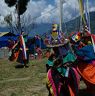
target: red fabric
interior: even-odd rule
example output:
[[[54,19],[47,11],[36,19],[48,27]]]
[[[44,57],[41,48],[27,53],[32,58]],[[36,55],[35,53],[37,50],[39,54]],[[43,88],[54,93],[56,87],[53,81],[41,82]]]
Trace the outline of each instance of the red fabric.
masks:
[[[18,51],[14,53],[13,54],[11,58],[11,61],[16,61],[18,57],[19,51]]]
[[[87,36],[92,36],[92,37],[94,41],[95,44],[95,35],[93,34],[89,34],[91,33],[87,32]]]
[[[95,35],[94,34],[91,35],[92,37],[95,44]]]
[[[70,92],[70,96],[75,96],[75,95],[71,87],[68,85],[69,90]]]
[[[95,61],[91,61],[93,62],[89,64],[82,62],[84,63],[80,63],[77,68],[79,73],[80,73],[83,78],[92,84],[95,84]]]
[[[11,50],[15,43],[14,41],[10,41],[8,45],[9,50]]]
[[[91,61],[93,62],[90,64],[85,63],[81,63],[79,64],[77,70],[78,68],[78,71],[83,78],[85,83],[87,87],[87,92],[91,94],[93,94],[93,96],[95,96],[95,61]]]

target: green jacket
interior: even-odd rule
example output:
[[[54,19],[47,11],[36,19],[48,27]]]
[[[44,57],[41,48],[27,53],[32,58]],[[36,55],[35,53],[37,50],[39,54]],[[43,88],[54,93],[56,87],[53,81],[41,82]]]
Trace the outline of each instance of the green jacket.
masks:
[[[63,64],[69,62],[73,62],[77,59],[76,58],[73,54],[74,53],[69,52],[68,53],[63,59]]]

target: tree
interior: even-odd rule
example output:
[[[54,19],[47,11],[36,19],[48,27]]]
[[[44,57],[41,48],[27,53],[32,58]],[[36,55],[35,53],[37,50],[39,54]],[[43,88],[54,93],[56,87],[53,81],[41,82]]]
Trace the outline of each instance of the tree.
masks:
[[[5,3],[10,7],[15,6],[16,8],[17,11],[18,9],[18,14],[21,15],[26,11],[27,7],[27,5],[30,0],[5,0]]]
[[[4,20],[7,24],[10,31],[11,33],[12,31],[12,15],[10,14],[6,16],[5,15]]]
[[[30,31],[31,33],[32,29],[33,29],[37,26],[34,20],[31,16],[30,14],[25,14],[21,16],[21,23],[20,21],[21,25],[21,30],[25,32],[26,35],[28,35]],[[14,16],[12,14],[8,14],[8,15],[4,17],[4,23],[5,21],[10,31],[11,32],[15,34],[19,34],[17,28],[18,30],[18,26],[16,22],[14,20],[13,22],[12,16],[16,19],[15,13]],[[26,15],[27,15],[27,16],[26,17]]]
[[[5,16],[4,19],[7,23],[8,24],[10,25],[12,22],[12,17],[10,13],[9,15]]]
[[[25,32],[27,33],[25,34],[29,34],[29,32],[30,32],[37,26],[34,20],[30,14],[29,13],[26,17],[25,15],[21,17],[21,26],[22,24],[21,29]]]
[[[21,32],[21,28],[20,19],[20,15],[22,15],[27,9],[27,5],[30,0],[5,0],[5,3],[10,7],[15,6],[18,16],[17,19],[18,17],[18,23],[17,21],[18,25],[17,23],[18,26],[17,27],[20,32]]]

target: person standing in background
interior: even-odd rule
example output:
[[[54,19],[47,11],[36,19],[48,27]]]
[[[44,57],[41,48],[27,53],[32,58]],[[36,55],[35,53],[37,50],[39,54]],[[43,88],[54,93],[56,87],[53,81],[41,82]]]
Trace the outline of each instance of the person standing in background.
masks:
[[[39,46],[38,44],[35,49],[36,52],[38,56],[38,59],[42,59],[42,50]]]

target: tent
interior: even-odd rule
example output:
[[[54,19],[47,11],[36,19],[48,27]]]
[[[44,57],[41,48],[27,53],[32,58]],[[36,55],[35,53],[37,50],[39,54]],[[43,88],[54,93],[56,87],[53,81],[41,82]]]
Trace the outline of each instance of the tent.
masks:
[[[0,48],[3,47],[7,47],[8,45],[8,40],[10,39],[16,41],[18,36],[10,32],[3,32],[1,33],[0,34]]]
[[[2,37],[2,36],[7,34],[8,33],[10,32],[0,32],[0,37]]]

